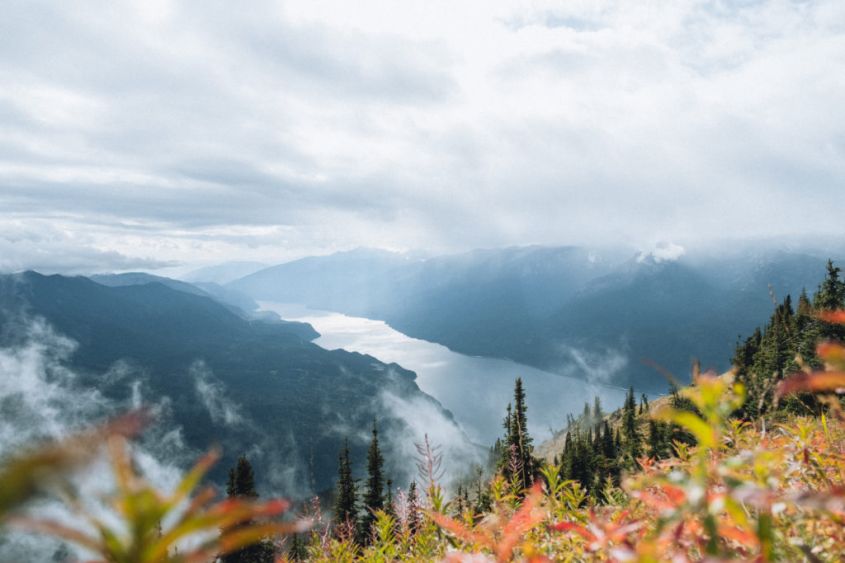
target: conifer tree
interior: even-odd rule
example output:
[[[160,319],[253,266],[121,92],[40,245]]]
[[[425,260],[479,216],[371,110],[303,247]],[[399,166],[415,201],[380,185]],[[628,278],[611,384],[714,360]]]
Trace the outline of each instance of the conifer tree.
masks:
[[[627,452],[631,459],[631,463],[635,464],[637,459],[641,454],[641,437],[638,428],[636,410],[636,401],[634,395],[634,390],[632,386],[628,392],[623,410],[623,421],[622,428],[624,432]]]
[[[392,490],[393,486],[393,482],[390,478],[387,481],[385,503],[384,509],[387,514],[394,517],[396,516],[395,512],[393,494]]]
[[[335,519],[337,524],[354,523],[357,521],[357,486],[352,476],[352,472],[348,440],[344,440],[344,446],[339,455],[338,472],[338,479],[336,487],[336,496],[334,510]]]
[[[649,426],[648,443],[649,449],[648,454],[651,459],[663,459],[669,456],[670,449],[669,436],[669,430],[668,425],[662,422],[649,418]]]
[[[421,524],[420,503],[415,480],[410,483],[407,496],[408,526],[411,535],[414,535],[419,529]]]
[[[368,453],[368,474],[367,487],[364,498],[364,512],[361,524],[361,536],[362,544],[369,544],[371,537],[371,530],[375,517],[374,512],[384,507],[384,480],[383,471],[384,459],[380,449],[378,438],[378,430],[374,420],[372,431],[372,437]]]
[[[258,497],[255,485],[254,471],[251,465],[245,456],[240,456],[235,467],[230,469],[228,476],[227,487],[227,495],[231,498],[236,498],[253,499]]]
[[[594,398],[593,413],[592,412],[593,420],[593,424],[597,425],[601,424],[602,419],[604,415],[601,404],[600,398],[597,394]]]
[[[253,469],[251,465],[245,456],[240,456],[234,468],[230,469],[227,484],[227,494],[228,498],[253,499],[258,497]],[[269,541],[262,541],[221,557],[222,563],[272,563],[275,558],[275,548]],[[238,527],[248,526],[253,522],[247,521],[238,525]]]
[[[841,269],[833,265],[832,261],[829,260],[827,264],[827,274],[824,280],[819,287],[813,299],[813,304],[816,311],[831,311],[845,308],[845,283],[840,278]],[[829,339],[841,340],[845,339],[845,326],[837,324],[832,324],[820,322],[818,326],[820,338]]]
[[[295,533],[291,536],[291,542],[288,551],[288,561],[305,561],[308,557],[306,541],[300,538],[300,534]]]
[[[831,260],[827,261],[827,274],[820,286],[814,297],[813,304],[817,310],[826,311],[836,310],[845,307],[845,282],[842,281],[839,276],[841,269],[835,266]]]
[[[606,464],[606,475],[611,477],[615,485],[619,485],[621,473],[618,462],[618,451],[614,440],[613,433],[607,420],[604,420],[603,425],[601,452]]]
[[[515,478],[521,490],[527,490],[533,482],[535,470],[535,461],[533,455],[533,441],[527,430],[527,413],[526,398],[521,377],[515,380],[513,410],[509,407],[506,422],[509,420],[510,425],[507,431],[506,444],[509,456],[515,456],[517,475],[505,475],[509,478]]]

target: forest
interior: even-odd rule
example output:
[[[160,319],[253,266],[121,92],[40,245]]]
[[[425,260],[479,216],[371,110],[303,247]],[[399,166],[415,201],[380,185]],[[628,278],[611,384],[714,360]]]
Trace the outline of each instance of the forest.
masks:
[[[394,484],[385,473],[377,420],[373,422],[365,475],[353,475],[349,446],[338,452],[336,488],[330,506],[317,498],[296,507],[282,499],[260,499],[248,455],[240,457],[230,471],[224,496],[202,482],[220,454],[214,450],[204,456],[173,491],[160,491],[141,475],[132,456],[132,441],[149,422],[149,413],[137,411],[60,442],[36,446],[3,463],[0,520],[4,529],[59,537],[70,546],[57,560],[72,560],[80,549],[89,560],[123,563],[159,562],[386,561],[735,561],[838,561],[845,557],[845,411],[838,394],[845,386],[845,287],[839,268],[829,261],[825,278],[811,297],[803,291],[794,305],[790,295],[776,304],[768,323],[738,341],[731,370],[723,375],[693,367],[691,385],[682,386],[670,377],[668,393],[651,401],[631,388],[622,409],[605,414],[598,398],[578,416],[567,417],[564,447],[549,458],[539,458],[528,430],[523,382],[516,379],[512,401],[504,414],[501,438],[489,449],[489,466],[469,476],[452,491],[441,486],[443,453],[428,439],[417,445],[417,480]],[[105,500],[111,510],[107,517],[75,493],[70,476],[93,462],[105,445],[115,483],[115,493]],[[50,519],[27,509],[44,497],[55,497],[78,516],[76,525]]]

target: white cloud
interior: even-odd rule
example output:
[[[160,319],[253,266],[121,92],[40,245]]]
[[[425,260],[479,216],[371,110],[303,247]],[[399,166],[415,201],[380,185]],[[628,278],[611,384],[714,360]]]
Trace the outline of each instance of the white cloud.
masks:
[[[87,389],[78,383],[79,376],[65,365],[76,348],[74,342],[56,333],[42,321],[24,319],[15,330],[20,340],[17,345],[0,347],[0,414],[3,422],[0,426],[0,459],[5,459],[42,440],[56,440],[87,427],[94,422],[115,416],[127,407],[109,399],[96,390]],[[185,450],[175,429],[141,446],[133,446],[133,458],[143,475],[162,490],[171,490],[181,478],[180,462]],[[101,502],[114,488],[111,470],[104,456],[99,456],[83,471],[71,477],[73,485],[79,492],[79,497],[86,509],[110,522],[115,522],[115,515]],[[21,533],[4,534],[0,558],[4,561],[49,560],[60,548],[60,542],[41,536],[32,536]],[[27,510],[39,515],[76,527],[82,525],[79,517],[53,499],[42,499]],[[92,554],[77,554],[83,558]]]
[[[637,262],[643,262],[650,259],[657,263],[675,261],[682,257],[687,252],[683,246],[669,242],[660,242],[649,250],[641,252],[637,257]]]
[[[165,0],[100,6],[14,1],[5,6],[0,37],[0,223],[46,221],[68,235],[71,245],[97,248],[105,265],[113,256],[195,263],[232,259],[270,261],[360,245],[445,248],[515,244],[672,240],[684,245],[738,231],[749,236],[839,232],[839,193],[845,172],[845,59],[845,7],[837,0],[736,2],[406,2],[252,2],[249,8]]]
[[[190,368],[190,376],[194,382],[194,388],[197,396],[205,407],[214,423],[229,426],[243,424],[244,420],[239,407],[226,396],[226,391],[222,382],[215,380],[209,368],[201,361],[195,361]]]

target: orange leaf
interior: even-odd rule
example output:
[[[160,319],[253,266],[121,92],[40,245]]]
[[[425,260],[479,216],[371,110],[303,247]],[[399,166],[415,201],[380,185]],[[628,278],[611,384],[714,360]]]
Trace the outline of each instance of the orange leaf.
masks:
[[[845,347],[839,344],[831,342],[822,342],[817,347],[817,354],[824,361],[834,365],[840,367],[845,365]]]
[[[577,523],[564,521],[550,525],[552,530],[563,532],[573,531],[589,542],[593,542],[597,540],[597,538],[589,529],[582,525]]]
[[[827,371],[825,372],[815,372],[810,374],[800,373],[793,375],[779,383],[775,394],[779,397],[800,392],[813,392],[836,391],[845,387],[845,372],[837,371]]]
[[[537,508],[543,497],[542,485],[538,480],[527,495],[519,509],[505,526],[503,530],[503,535],[496,550],[498,561],[508,561],[514,549],[522,536],[544,519],[543,515]]]
[[[758,539],[754,534],[734,526],[719,526],[719,535],[748,547],[755,547],[759,544]]]
[[[438,512],[429,512],[428,514],[438,526],[451,533],[466,543],[471,544],[478,544],[493,549],[494,543],[491,537],[485,534],[467,527],[464,524]]]
[[[840,324],[845,324],[845,310],[837,310],[835,311],[823,311],[818,313],[817,317],[822,320],[829,323]]]

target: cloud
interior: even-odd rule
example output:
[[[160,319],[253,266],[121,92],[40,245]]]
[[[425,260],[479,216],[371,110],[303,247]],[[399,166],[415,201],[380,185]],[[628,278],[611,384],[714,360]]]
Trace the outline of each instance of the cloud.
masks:
[[[64,364],[77,347],[74,342],[56,333],[46,323],[36,320],[22,320],[15,331],[21,338],[17,345],[0,347],[0,413],[4,422],[0,427],[0,459],[46,439],[60,439],[93,423],[124,411],[128,406],[112,401],[96,390],[79,385],[79,376]],[[177,429],[153,428],[150,440],[133,447],[133,458],[143,475],[159,487],[167,491],[176,485],[181,475],[181,462],[185,454]],[[73,477],[73,483],[87,509],[105,518],[113,520],[115,516],[99,501],[114,487],[110,467],[104,456],[93,460],[88,468]],[[0,537],[0,561],[49,560],[57,553],[67,553],[57,541],[41,536],[12,533]],[[42,499],[29,510],[72,526],[80,526],[79,519],[57,502]]]
[[[459,426],[453,421],[444,416],[442,408],[433,401],[424,397],[418,397],[407,399],[386,391],[379,395],[380,410],[407,423],[402,428],[389,427],[383,430],[383,439],[391,474],[395,478],[400,475],[407,481],[420,477],[414,473],[414,464],[409,461],[419,458],[415,444],[422,444],[427,436],[433,446],[438,447],[443,459],[441,484],[448,488],[467,476],[474,466],[484,467],[486,463],[486,449],[473,444]],[[397,486],[405,487],[408,483],[397,482]]]
[[[57,228],[53,222],[44,220],[20,221],[4,221],[0,217],[0,272],[15,272],[31,269],[46,273],[87,274],[108,271],[123,271],[159,269],[176,266],[179,262],[172,260],[163,260],[148,256],[135,256],[114,250],[97,248],[101,240],[89,230],[69,230]]]
[[[637,262],[643,262],[650,259],[657,263],[679,260],[686,252],[683,246],[669,242],[660,242],[655,247],[650,250],[641,252],[637,257]]]
[[[845,87],[843,5],[835,0],[701,3],[529,2],[404,3],[400,9],[392,2],[251,2],[249,9],[188,1],[128,2],[108,7],[13,0],[5,5],[0,40],[0,232],[14,222],[51,224],[71,247],[97,250],[67,264],[59,250],[27,260],[27,250],[16,263],[71,269],[99,261],[103,269],[133,265],[150,269],[175,262],[198,263],[233,259],[271,261],[363,245],[447,249],[511,244],[674,241],[685,246],[740,229],[748,236],[840,232],[836,204],[845,172],[845,110],[839,100]]]
[[[244,420],[239,407],[227,397],[223,383],[214,379],[210,369],[201,361],[194,361],[189,370],[189,376],[194,380],[194,388],[197,396],[205,407],[214,423],[229,426],[243,424]]]
[[[571,363],[561,366],[557,372],[582,379],[592,385],[606,385],[613,381],[619,373],[628,366],[629,360],[628,356],[620,350],[609,348],[595,352],[567,345],[559,345],[562,356],[569,359]]]

